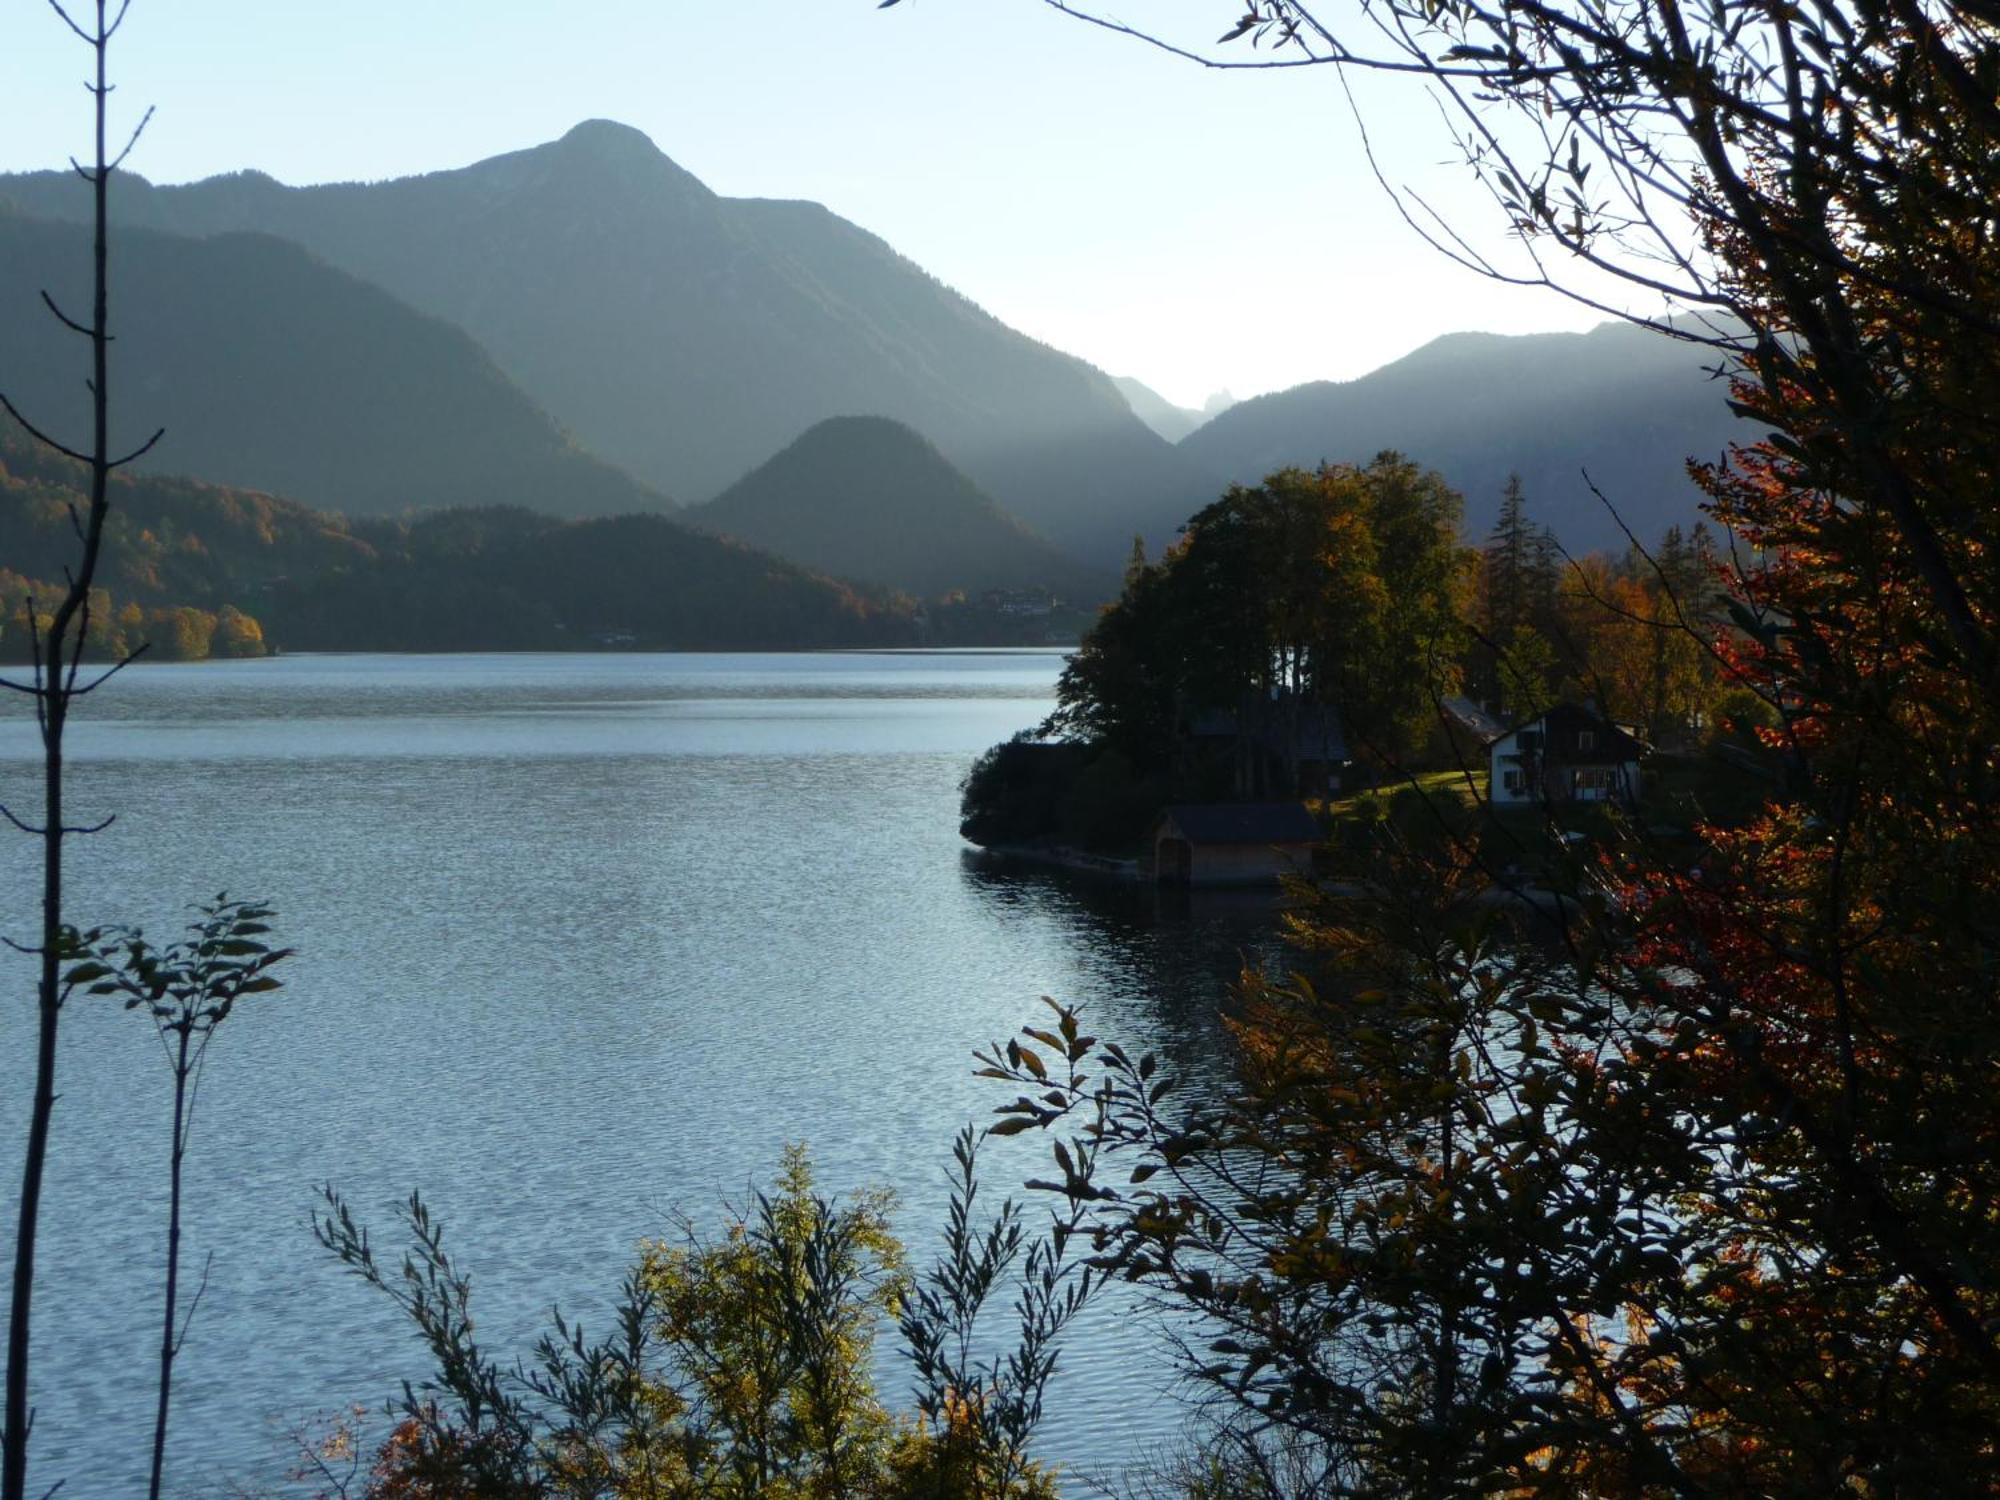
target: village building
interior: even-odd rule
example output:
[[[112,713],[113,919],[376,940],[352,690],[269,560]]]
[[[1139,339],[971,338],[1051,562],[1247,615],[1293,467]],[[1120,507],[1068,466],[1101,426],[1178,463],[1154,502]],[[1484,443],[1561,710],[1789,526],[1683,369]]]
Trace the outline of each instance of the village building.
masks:
[[[1163,809],[1154,826],[1152,842],[1155,875],[1158,882],[1199,886],[1273,884],[1285,876],[1309,874],[1315,848],[1324,838],[1317,820],[1301,802],[1283,802],[1173,805]]]
[[[1495,806],[1605,802],[1637,803],[1641,787],[1640,761],[1647,748],[1631,731],[1579,705],[1564,702],[1507,730],[1490,743],[1490,800]]]

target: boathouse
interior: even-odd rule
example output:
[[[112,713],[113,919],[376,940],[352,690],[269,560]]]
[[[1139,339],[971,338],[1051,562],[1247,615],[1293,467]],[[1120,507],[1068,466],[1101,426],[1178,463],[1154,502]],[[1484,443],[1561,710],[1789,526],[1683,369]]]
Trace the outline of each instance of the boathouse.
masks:
[[[1154,827],[1152,845],[1156,878],[1159,882],[1200,886],[1272,884],[1284,876],[1309,874],[1314,848],[1324,839],[1317,821],[1301,802],[1282,802],[1173,805],[1163,809]]]

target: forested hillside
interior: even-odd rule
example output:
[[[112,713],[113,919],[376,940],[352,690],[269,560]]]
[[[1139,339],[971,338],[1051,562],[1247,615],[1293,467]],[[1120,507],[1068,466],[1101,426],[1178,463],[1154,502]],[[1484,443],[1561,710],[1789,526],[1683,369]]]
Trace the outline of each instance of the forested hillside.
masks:
[[[114,480],[96,618],[115,624],[128,610],[237,610],[258,622],[262,642],[283,650],[567,649],[610,645],[717,649],[908,644],[917,637],[910,604],[886,594],[868,594],[769,556],[645,514],[571,522],[513,508],[458,509],[403,518],[343,519],[288,500],[179,478],[140,475]],[[12,425],[0,434],[0,584],[11,623],[27,593],[50,599],[73,542],[69,506],[82,504],[83,470],[32,446]],[[122,643],[152,640],[155,654],[204,656],[128,618]]]

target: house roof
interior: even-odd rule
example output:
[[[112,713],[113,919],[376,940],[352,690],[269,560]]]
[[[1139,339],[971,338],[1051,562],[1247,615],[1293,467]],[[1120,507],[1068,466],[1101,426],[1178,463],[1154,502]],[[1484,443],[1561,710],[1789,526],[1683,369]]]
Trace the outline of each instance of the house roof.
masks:
[[[1480,743],[1489,744],[1509,732],[1499,719],[1465,696],[1447,696],[1442,699],[1440,706],[1445,716],[1470,734],[1477,737]]]
[[[1302,802],[1181,804],[1163,808],[1159,824],[1168,825],[1192,844],[1291,844],[1320,842],[1323,836],[1319,824]]]
[[[1615,723],[1585,707],[1569,702],[1561,702],[1537,714],[1519,720],[1488,742],[1489,746],[1523,729],[1539,725],[1547,732],[1590,730],[1601,736],[1595,749],[1580,756],[1572,751],[1563,757],[1569,762],[1614,763],[1636,760],[1647,752],[1648,746]]]

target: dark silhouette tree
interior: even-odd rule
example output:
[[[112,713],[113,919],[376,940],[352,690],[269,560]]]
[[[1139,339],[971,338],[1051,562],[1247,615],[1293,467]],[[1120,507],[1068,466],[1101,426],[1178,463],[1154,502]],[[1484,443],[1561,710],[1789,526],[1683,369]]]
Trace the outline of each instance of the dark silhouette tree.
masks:
[[[1713,316],[1673,331],[1708,340],[1740,369],[1733,396],[1772,438],[1700,473],[1714,516],[1736,532],[1726,637],[1701,625],[1696,540],[1636,551],[1627,578],[1661,602],[1660,629],[1697,642],[1764,702],[1772,797],[1743,827],[1702,829],[1699,853],[1656,849],[1638,826],[1566,872],[1542,950],[1491,938],[1471,899],[1488,878],[1471,848],[1412,865],[1397,848],[1374,851],[1366,896],[1324,895],[1304,914],[1298,975],[1248,991],[1243,1097],[1161,1109],[1154,1070],[1104,1049],[1065,1093],[1009,1059],[988,1062],[1024,1087],[1009,1121],[1079,1130],[1090,1157],[1073,1197],[1097,1205],[1102,1255],[1223,1323],[1202,1372],[1233,1401],[1252,1438],[1295,1437],[1323,1456],[1334,1492],[1759,1495],[1992,1493],[2000,1415],[2000,1094],[2000,799],[1994,639],[2000,608],[1993,496],[2000,491],[2000,106],[2000,26],[1989,6],[1603,3],[1402,5],[1362,11],[1380,47],[1371,55],[1297,5],[1254,3],[1231,35],[1277,45],[1267,61],[1397,68],[1431,79],[1463,112],[1468,143],[1537,268],[1569,254]]]
[[[1729,0],[1692,10],[1667,0],[1393,0],[1329,16],[1300,0],[1247,0],[1211,45],[1142,31],[1074,0],[1044,0],[1055,9],[1210,67],[1363,69],[1420,79],[1442,103],[1468,167],[1491,191],[1513,252],[1487,251],[1473,226],[1441,224],[1417,195],[1382,180],[1408,221],[1443,254],[1493,278],[1550,289],[1614,315],[1636,316],[1631,306],[1605,301],[1606,276],[1658,313],[1637,320],[1709,346],[1764,394],[1758,415],[1842,470],[1848,500],[1878,511],[1893,528],[1950,649],[1992,694],[1999,670],[1992,595],[1981,595],[1975,557],[1993,554],[1990,508],[1953,477],[1954,450],[1907,440],[2000,367],[2000,318],[1992,295],[1990,249],[2000,111],[1991,80],[2000,63],[2000,23],[1985,0],[1823,0],[1801,7]]]
[[[58,16],[93,52],[94,70],[89,86],[94,108],[94,149],[90,165],[75,168],[92,187],[94,203],[94,297],[87,317],[74,317],[43,292],[50,314],[89,343],[93,430],[87,447],[76,449],[43,432],[0,393],[0,406],[41,444],[89,467],[89,501],[82,513],[70,513],[79,548],[65,591],[45,618],[28,607],[33,626],[32,671],[28,680],[5,679],[6,688],[29,698],[35,709],[43,747],[43,800],[38,823],[3,809],[9,821],[41,842],[41,920],[38,940],[28,948],[39,964],[34,1082],[22,1175],[10,1296],[4,1422],[0,1435],[0,1500],[25,1500],[31,1422],[29,1366],[37,1225],[54,1107],[60,1017],[73,987],[64,979],[66,963],[80,956],[76,932],[65,916],[64,857],[66,840],[94,828],[68,823],[64,797],[65,735],[72,705],[125,663],[121,661],[87,681],[81,673],[86,640],[92,629],[91,600],[108,507],[110,475],[154,446],[158,432],[135,451],[116,456],[110,439],[110,331],[108,285],[108,202],[110,181],[146,126],[143,117],[121,150],[113,153],[108,138],[108,54],[130,4],[98,0],[84,25],[57,0],[50,1]]]

